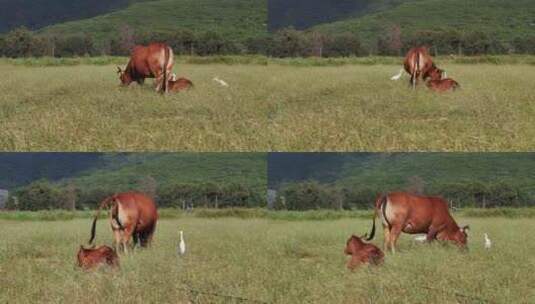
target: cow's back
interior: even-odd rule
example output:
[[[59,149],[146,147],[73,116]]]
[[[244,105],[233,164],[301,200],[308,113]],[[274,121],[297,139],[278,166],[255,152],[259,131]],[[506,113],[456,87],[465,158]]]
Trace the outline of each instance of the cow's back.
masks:
[[[129,69],[129,72],[132,73],[132,76],[150,76],[151,74],[150,68],[147,59],[149,56],[149,47],[143,46],[136,46],[132,51],[127,69]]]
[[[433,221],[436,206],[438,203],[435,198],[416,195],[404,192],[396,192],[388,194],[388,202],[393,205],[395,212],[403,214],[401,217],[403,220],[402,227],[404,227],[404,231],[408,233],[419,233],[426,230],[430,226]],[[406,226],[409,224],[410,222],[410,226]]]
[[[432,60],[428,50],[426,47],[414,47],[409,50],[404,61],[404,67],[407,73],[412,75],[417,72],[424,71],[428,66],[432,65]]]
[[[156,205],[153,199],[142,193],[136,192],[127,192],[116,195],[116,199],[120,201],[123,212],[126,212],[131,219],[136,222],[136,230],[140,231],[153,228],[158,218],[157,209]]]
[[[169,47],[163,43],[153,43],[146,46],[135,46],[131,54],[129,63],[130,71],[133,74],[134,78],[145,77],[155,77],[154,72],[159,69],[163,69],[163,56],[165,56],[165,49]],[[172,60],[172,51],[170,54],[170,60]]]

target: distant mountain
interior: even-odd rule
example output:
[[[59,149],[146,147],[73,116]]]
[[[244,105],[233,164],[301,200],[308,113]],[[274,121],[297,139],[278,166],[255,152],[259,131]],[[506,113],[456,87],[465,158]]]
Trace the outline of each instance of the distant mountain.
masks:
[[[529,37],[535,37],[535,1],[531,0],[446,0],[297,0],[269,0],[269,30],[273,31],[286,27],[292,27],[303,30],[310,29],[333,34],[340,33],[353,33],[359,36],[364,43],[369,46],[374,46],[380,36],[387,34],[394,27],[399,27],[403,37],[412,37],[415,33],[423,31],[433,31],[465,33],[479,33],[500,41],[511,44],[518,38],[525,39]]]
[[[325,183],[330,183],[335,182],[341,178],[342,169],[349,162],[354,166],[364,163],[374,156],[372,153],[284,153],[268,153],[268,184],[270,188],[277,188],[282,184],[286,182],[297,182],[311,180],[316,180]]]
[[[535,1],[531,0],[447,0],[399,0],[391,3],[386,9],[380,9],[366,14],[316,26],[314,29],[330,33],[351,32],[357,34],[365,41],[372,41],[394,25],[400,26],[402,35],[411,35],[417,31],[434,30],[468,32],[479,32],[495,38],[510,42],[519,37],[523,38],[535,36]]]
[[[86,170],[97,168],[104,166],[105,162],[101,154],[95,153],[0,153],[0,189],[10,189],[30,183],[38,179],[45,179],[55,181],[70,177]]]
[[[137,32],[154,32],[171,33],[181,30],[189,30],[195,33],[215,32],[235,40],[241,40],[267,34],[267,0],[154,0],[152,1],[141,1],[109,13],[105,13],[91,18],[55,24],[39,31],[40,33],[65,35],[81,33],[87,33],[93,35],[97,40],[116,36],[120,27],[127,26]]]
[[[45,26],[62,22],[92,17],[101,14],[125,7],[133,1],[129,0],[0,0],[0,33],[22,26],[32,29],[38,29]]]
[[[431,189],[438,185],[454,183],[508,181],[522,187],[535,195],[535,153],[346,153],[340,154],[336,153],[323,155],[312,153],[297,153],[291,154],[281,153],[269,156],[268,169],[270,187],[276,187],[285,182],[312,180],[349,187],[361,186],[377,189],[389,190],[406,188],[416,181],[423,183],[425,187]]]
[[[292,27],[299,30],[306,29],[318,25],[361,16],[375,12],[389,9],[409,0],[269,0],[268,5],[268,25],[269,31],[274,31],[283,28]]]
[[[267,166],[265,153],[112,153],[0,153],[0,189],[6,189],[11,190],[16,187],[23,186],[40,179],[44,179],[59,184],[74,183],[78,188],[88,191],[98,188],[113,191],[135,188],[142,178],[152,177],[161,186],[176,183],[239,183],[259,189],[266,189],[266,172]]]

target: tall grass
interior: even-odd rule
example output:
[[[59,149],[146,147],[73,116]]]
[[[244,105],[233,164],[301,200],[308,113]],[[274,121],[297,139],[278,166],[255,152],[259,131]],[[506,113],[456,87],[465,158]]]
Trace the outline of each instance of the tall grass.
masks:
[[[526,219],[478,219],[462,217],[458,220],[470,224],[469,251],[463,252],[451,246],[417,244],[409,235],[401,235],[397,254],[387,254],[384,265],[377,267],[364,267],[352,273],[345,268],[346,258],[343,253],[346,239],[352,234],[361,234],[369,230],[369,220],[347,219],[327,221],[275,221],[267,219],[205,219],[193,218],[163,219],[159,221],[152,248],[121,256],[121,269],[115,272],[104,269],[93,272],[80,271],[75,265],[75,255],[80,245],[85,243],[89,234],[89,226],[86,220],[47,222],[26,222],[0,221],[2,237],[0,244],[0,303],[157,303],[232,303],[241,301],[227,296],[272,303],[533,303],[535,296],[532,286],[532,269],[535,244],[532,240],[533,221]],[[100,221],[97,228],[97,244],[111,244],[112,238],[108,222]],[[178,230],[184,230],[187,249],[185,256],[177,256]],[[483,233],[488,233],[493,242],[492,250],[484,250]],[[382,239],[380,232],[373,242],[380,246]]]
[[[436,94],[421,85],[415,92],[408,87],[408,77],[396,82],[388,79],[398,71],[401,65],[364,64],[333,66],[309,66],[309,59],[303,59],[304,65],[298,67],[300,59],[288,59],[289,64],[248,65],[244,64],[176,64],[175,72],[190,79],[195,83],[195,89],[162,97],[153,91],[150,79],[145,87],[120,88],[115,65],[93,65],[38,67],[0,63],[0,67],[8,77],[0,78],[0,149],[14,151],[298,151],[522,151],[531,150],[535,144],[535,126],[532,118],[535,114],[535,96],[530,81],[535,75],[535,70],[527,64],[467,64],[439,63],[447,72],[461,84],[462,89],[452,93]],[[222,87],[212,79],[216,76],[226,81],[230,87]]]

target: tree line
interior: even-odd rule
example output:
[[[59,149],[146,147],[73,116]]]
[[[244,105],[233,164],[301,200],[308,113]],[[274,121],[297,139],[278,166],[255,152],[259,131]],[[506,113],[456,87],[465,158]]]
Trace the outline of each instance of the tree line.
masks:
[[[39,57],[43,56],[60,57],[114,55],[127,56],[135,45],[153,42],[164,42],[170,45],[177,55],[197,55],[201,56],[221,55],[259,54],[274,57],[340,57],[378,55],[401,56],[411,47],[417,45],[429,45],[433,55],[450,55],[523,54],[535,54],[535,35],[513,38],[509,41],[504,41],[483,32],[448,30],[420,31],[407,35],[403,35],[399,26],[393,26],[385,29],[372,44],[361,40],[358,35],[351,33],[326,33],[315,31],[301,31],[290,28],[283,29],[271,34],[238,41],[230,39],[216,32],[195,32],[188,30],[181,30],[173,32],[147,32],[139,33],[124,24],[111,39],[97,40],[90,34],[58,35],[45,35],[37,34],[25,28],[18,28],[0,36],[0,56],[9,57]]]
[[[322,184],[315,181],[305,181],[307,182],[287,183],[282,185],[278,191],[274,205],[274,209],[288,210],[340,209],[338,210],[366,209],[373,208],[375,201],[380,193],[385,193],[393,191],[405,191],[416,194],[437,196],[441,196],[449,202],[451,207],[461,208],[470,207],[479,208],[532,206],[535,201],[535,192],[531,189],[527,189],[512,182],[505,181],[487,182],[474,181],[470,182],[448,183],[430,186],[424,191],[423,186],[419,181],[408,187],[397,189],[383,189],[379,187],[359,186],[350,187],[333,184]]]
[[[215,183],[186,183],[166,185],[159,187],[153,177],[139,179],[135,189],[154,198],[160,208],[200,208],[255,207],[261,207],[265,205],[265,193],[252,187],[238,183],[219,184]],[[18,188],[10,193],[6,206],[7,210],[21,210],[30,211],[59,209],[76,210],[95,209],[102,200],[117,192],[104,188],[97,188],[86,190],[71,183],[64,185],[53,184],[46,180],[38,180],[26,186]]]
[[[280,210],[301,210],[332,209],[345,210],[373,208],[375,200],[379,194],[394,191],[406,191],[415,194],[441,196],[449,202],[451,207],[462,208],[469,207],[480,208],[533,206],[535,202],[535,192],[533,188],[528,188],[511,181],[495,181],[491,182],[469,181],[425,186],[421,179],[415,177],[409,180],[410,186],[394,189],[384,189],[380,187],[362,185],[352,186],[343,186],[336,184],[324,184],[314,181],[284,183],[276,192],[273,208]],[[160,208],[226,208],[231,207],[254,208],[266,206],[266,195],[265,190],[237,183],[218,184],[209,182],[201,183],[182,183],[159,186],[153,178],[146,177],[139,180],[135,186],[136,189],[154,198]],[[51,183],[46,180],[38,180],[26,186],[18,188],[10,193],[6,206],[8,210],[26,210],[30,211],[58,209],[75,210],[94,209],[105,198],[117,192],[102,188],[84,189],[70,183],[60,185]]]

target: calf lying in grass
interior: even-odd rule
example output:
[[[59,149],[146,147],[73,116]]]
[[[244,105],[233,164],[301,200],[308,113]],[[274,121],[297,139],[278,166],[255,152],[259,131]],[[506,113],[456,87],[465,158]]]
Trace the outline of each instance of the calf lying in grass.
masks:
[[[372,244],[363,242],[358,236],[352,235],[347,241],[345,250],[345,254],[351,256],[351,258],[347,264],[347,266],[350,270],[354,270],[362,264],[368,263],[374,265],[378,265],[383,263],[384,259],[384,254],[379,248]]]
[[[168,83],[168,90],[171,92],[179,92],[190,88],[193,87],[193,83],[189,80],[185,78],[176,78],[176,74],[172,74],[172,75]]]
[[[455,90],[461,87],[460,86],[455,80],[454,80],[450,78],[445,78],[447,79],[437,79],[429,80],[426,85],[430,89],[437,92],[443,92],[451,90]]]
[[[94,247],[87,249],[81,245],[77,255],[78,266],[86,270],[96,268],[101,265],[106,265],[115,268],[119,268],[119,259],[114,249],[105,245],[95,248]]]

